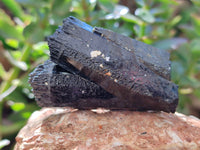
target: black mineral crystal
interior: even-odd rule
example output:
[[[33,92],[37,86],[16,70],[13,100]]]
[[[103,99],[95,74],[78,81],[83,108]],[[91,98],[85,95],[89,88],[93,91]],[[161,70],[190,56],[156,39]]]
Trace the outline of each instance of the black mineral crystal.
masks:
[[[171,62],[169,60],[169,53],[146,44],[103,28],[93,27],[73,17],[69,17],[64,20],[62,26],[58,28],[54,34],[48,38],[48,43],[50,51],[50,57],[51,61],[47,61],[42,65],[38,66],[30,76],[30,80],[37,102],[41,106],[69,106],[81,109],[86,109],[102,107],[110,109],[124,109],[145,111],[146,110],[151,110],[171,112],[175,112],[178,102],[178,87],[170,81]]]

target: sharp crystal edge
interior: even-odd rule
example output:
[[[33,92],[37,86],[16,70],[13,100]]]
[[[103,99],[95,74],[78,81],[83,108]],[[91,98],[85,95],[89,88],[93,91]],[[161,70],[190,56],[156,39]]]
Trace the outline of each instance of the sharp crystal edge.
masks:
[[[81,21],[73,17],[64,18],[63,24],[53,35],[48,38],[48,43],[50,50],[50,56],[51,60],[63,68],[68,69],[68,65],[69,63],[78,70],[77,74],[88,80],[93,82],[102,87],[106,91],[113,95],[125,103],[131,105],[133,110],[160,110],[168,112],[175,112],[178,102],[178,87],[170,81],[170,70],[171,72],[169,57],[168,53],[155,48],[151,46],[108,30],[96,27],[92,27]],[[123,105],[121,107],[123,110]]]

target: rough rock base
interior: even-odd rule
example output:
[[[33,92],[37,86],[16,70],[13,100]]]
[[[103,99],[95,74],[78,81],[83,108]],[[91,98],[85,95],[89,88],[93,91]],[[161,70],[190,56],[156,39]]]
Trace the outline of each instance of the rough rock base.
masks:
[[[161,112],[143,112],[121,111],[115,111],[99,114],[89,111],[83,111],[66,108],[44,108],[39,111],[34,112],[30,118],[26,126],[21,130],[16,138],[17,144],[16,142],[15,150],[30,150],[28,149],[37,150],[82,150],[140,150],[138,149],[147,150],[180,150],[184,149],[193,150],[200,150],[200,120],[196,118],[190,117],[177,113],[174,114]]]

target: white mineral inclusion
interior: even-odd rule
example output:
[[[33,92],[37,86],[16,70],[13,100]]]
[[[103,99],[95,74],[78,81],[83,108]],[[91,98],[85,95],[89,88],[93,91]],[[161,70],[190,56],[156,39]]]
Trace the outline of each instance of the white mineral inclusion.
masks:
[[[110,57],[105,57],[105,60],[108,61],[110,60]]]
[[[107,61],[111,60],[110,59],[109,55],[108,57],[107,55],[106,58],[104,54],[100,55],[103,56],[101,57]]]
[[[97,56],[101,55],[101,51],[97,50],[93,51],[91,51],[90,54],[92,58],[97,57]]]
[[[103,68],[103,64],[98,65],[102,68]]]

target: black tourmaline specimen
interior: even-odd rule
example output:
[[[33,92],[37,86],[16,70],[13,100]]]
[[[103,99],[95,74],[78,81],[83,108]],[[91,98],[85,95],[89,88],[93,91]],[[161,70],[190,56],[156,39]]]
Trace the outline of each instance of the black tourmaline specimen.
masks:
[[[48,38],[48,42],[50,50],[50,59],[59,66],[67,71],[64,72],[58,69],[56,75],[52,70],[50,71],[46,67],[48,76],[45,78],[44,73],[38,73],[37,70],[31,76],[30,84],[37,84],[33,89],[45,87],[47,88],[47,97],[52,97],[49,103],[47,99],[41,97],[40,102],[42,106],[46,106],[46,102],[50,106],[72,106],[84,109],[95,107],[103,107],[113,109],[149,110],[160,110],[168,112],[174,112],[178,103],[178,87],[170,81],[170,72],[171,70],[168,52],[163,51],[146,44],[102,28],[94,27],[94,28],[79,20],[73,17],[68,17],[63,21],[63,26],[56,30],[54,34]],[[46,87],[45,84],[40,85],[40,81],[36,83],[33,79],[38,74],[40,75],[48,81]],[[86,93],[75,92],[79,89],[81,91],[86,89],[90,92]],[[53,91],[50,83],[50,89],[49,86],[49,82],[52,81]],[[65,80],[66,76],[68,76],[70,80]],[[43,64],[41,67],[45,68]]]

